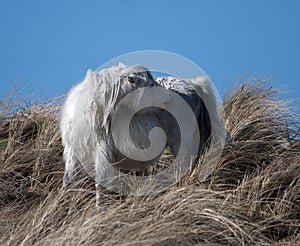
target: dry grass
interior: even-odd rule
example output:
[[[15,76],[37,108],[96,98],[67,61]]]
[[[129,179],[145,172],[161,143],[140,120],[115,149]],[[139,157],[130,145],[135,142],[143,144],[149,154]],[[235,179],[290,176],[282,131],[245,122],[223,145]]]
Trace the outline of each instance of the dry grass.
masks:
[[[225,98],[225,115],[227,127],[232,139],[225,147],[223,154],[215,171],[205,183],[201,183],[197,180],[201,166],[201,160],[180,183],[161,194],[142,197],[133,197],[121,198],[112,196],[107,211],[101,213],[95,209],[95,193],[93,180],[89,178],[79,181],[66,191],[61,188],[64,164],[62,158],[62,148],[59,134],[57,113],[59,109],[58,104],[51,102],[27,108],[9,116],[7,103],[1,102],[5,107],[0,108],[0,245],[112,245],[116,244],[131,245],[193,245],[197,243],[203,245],[247,245],[251,244],[270,245],[300,245],[300,162],[299,158],[300,144],[296,137],[298,132],[297,119],[287,108],[285,103],[277,99],[275,90],[266,88],[263,82],[247,82]]]

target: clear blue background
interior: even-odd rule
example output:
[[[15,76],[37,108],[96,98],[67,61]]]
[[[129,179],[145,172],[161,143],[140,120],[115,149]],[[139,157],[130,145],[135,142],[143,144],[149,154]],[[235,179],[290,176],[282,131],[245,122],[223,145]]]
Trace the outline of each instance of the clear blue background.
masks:
[[[47,98],[66,93],[72,85],[82,79],[87,69],[96,69],[108,60],[128,52],[147,49],[164,50],[177,53],[197,63],[211,77],[222,95],[230,84],[240,77],[258,75],[259,77],[272,79],[272,85],[288,90],[290,98],[298,99],[300,90],[300,0],[253,0],[245,1],[237,0],[177,1],[149,0],[75,1],[65,0],[45,1],[39,0],[17,1],[1,0],[0,8],[0,99],[4,96],[14,81],[28,85],[35,91],[42,91]]]

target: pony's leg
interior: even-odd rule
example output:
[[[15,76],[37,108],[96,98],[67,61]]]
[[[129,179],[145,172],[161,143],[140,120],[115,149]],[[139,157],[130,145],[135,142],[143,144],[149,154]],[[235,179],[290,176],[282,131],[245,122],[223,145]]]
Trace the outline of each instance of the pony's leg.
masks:
[[[75,157],[74,158],[73,150],[67,147],[65,147],[64,152],[65,166],[65,170],[63,180],[63,187],[67,187],[70,183],[74,177],[75,173],[75,170],[77,165],[77,161]]]
[[[99,142],[95,157],[95,172],[96,194],[96,207],[101,210],[105,210],[108,204],[108,191],[104,188],[107,188],[107,178],[108,180],[110,176],[111,178],[110,168],[111,158],[108,158],[109,149],[105,143],[101,143],[103,144],[102,146]]]
[[[107,209],[108,203],[108,196],[105,191],[105,190],[101,185],[96,183],[95,185],[96,189],[96,208],[101,211],[105,211]]]
[[[101,194],[101,190],[100,185],[96,183],[95,185],[96,191],[96,208],[99,208],[100,198]]]

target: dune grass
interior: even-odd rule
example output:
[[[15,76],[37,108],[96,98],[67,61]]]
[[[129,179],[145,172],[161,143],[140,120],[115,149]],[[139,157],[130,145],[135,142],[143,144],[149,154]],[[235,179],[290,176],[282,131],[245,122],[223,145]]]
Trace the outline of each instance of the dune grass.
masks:
[[[73,184],[69,189],[62,189],[62,181],[64,166],[62,158],[62,148],[58,124],[59,103],[53,101],[31,106],[12,113],[7,100],[0,103],[0,245],[9,245],[175,245],[247,245],[251,244],[268,245],[300,245],[300,162],[299,158],[300,148],[298,118],[289,110],[286,102],[278,99],[277,91],[269,87],[262,81],[247,81],[229,92],[224,99],[224,110],[226,127],[232,139],[226,145],[217,167],[205,182],[199,182],[198,178],[201,168],[201,158],[184,178],[177,184],[160,194],[137,197],[119,197],[111,194],[108,210],[100,212],[95,207],[95,194],[94,181],[87,176]]]

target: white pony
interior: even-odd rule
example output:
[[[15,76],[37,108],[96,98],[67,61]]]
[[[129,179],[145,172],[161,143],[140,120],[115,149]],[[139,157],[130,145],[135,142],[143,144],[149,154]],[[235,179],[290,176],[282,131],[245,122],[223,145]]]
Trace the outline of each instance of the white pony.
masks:
[[[144,67],[136,65],[130,66],[120,65],[94,72],[89,69],[83,81],[71,89],[64,104],[61,116],[60,125],[63,147],[64,145],[65,172],[62,185],[66,187],[72,180],[78,167],[82,168],[93,176],[96,182],[97,198],[97,204],[99,200],[101,180],[106,177],[107,166],[112,164],[122,170],[141,170],[150,165],[154,164],[155,159],[148,161],[137,161],[124,156],[115,145],[110,128],[112,116],[118,103],[128,94],[136,89],[157,86],[165,88],[166,93],[161,95],[148,95],[149,105],[153,102],[159,102],[164,106],[170,102],[168,91],[173,91],[181,96],[192,109],[198,122],[200,132],[199,155],[212,132],[211,121],[218,117],[216,104],[213,91],[209,81],[206,77],[200,77],[194,80],[187,81],[169,77],[154,80],[149,71]],[[158,108],[151,108],[144,110],[134,117],[130,128],[132,141],[136,147],[143,149],[149,146],[148,132],[155,127],[160,127],[165,131],[167,138],[167,144],[170,148],[172,153],[176,156],[180,143],[180,131],[176,122],[166,110]],[[210,113],[201,98],[205,97],[205,102],[209,103]],[[143,97],[143,89],[140,93],[139,99]],[[201,91],[201,97],[196,91]],[[135,104],[139,103],[137,98]]]

